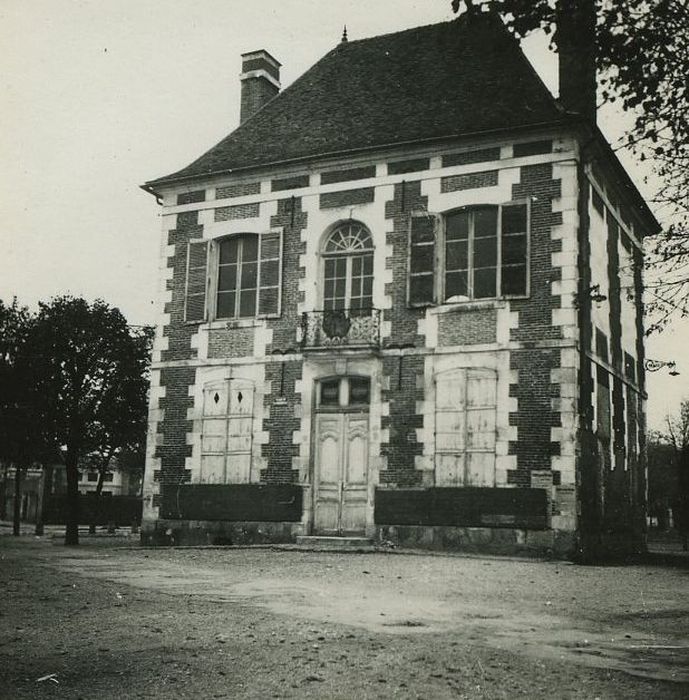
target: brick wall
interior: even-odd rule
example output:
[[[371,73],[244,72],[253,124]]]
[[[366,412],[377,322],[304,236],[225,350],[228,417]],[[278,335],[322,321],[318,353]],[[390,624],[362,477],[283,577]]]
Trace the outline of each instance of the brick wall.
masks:
[[[295,383],[302,377],[303,360],[291,360],[286,362],[276,361],[265,364],[265,378],[270,386],[270,392],[265,395],[264,404],[269,416],[263,422],[263,430],[269,434],[269,442],[262,446],[262,455],[267,461],[267,467],[261,471],[261,480],[268,483],[287,483],[297,481],[299,472],[293,468],[293,459],[299,456],[299,446],[292,443],[294,432],[299,430],[301,421],[297,416],[301,405],[301,395],[295,391]],[[267,321],[268,327],[272,332],[272,342],[266,349],[266,355],[274,354],[275,359],[279,358],[281,353],[298,351],[296,330],[302,322],[297,309],[302,293],[299,289],[299,281],[304,272],[300,267],[299,260],[305,245],[301,238],[302,231],[306,228],[308,217],[303,211],[301,198],[292,197],[278,201],[277,214],[271,218],[271,228],[284,228],[283,248],[282,314],[279,318]],[[282,396],[280,390],[282,384]]]
[[[552,380],[554,370],[560,368],[560,351],[535,347],[537,342],[549,339],[558,340],[562,338],[562,329],[553,323],[553,311],[561,307],[561,297],[553,294],[552,283],[561,280],[561,270],[553,265],[553,254],[561,250],[562,242],[551,237],[552,228],[562,223],[562,213],[553,211],[553,200],[561,197],[561,182],[553,177],[552,164],[540,164],[521,168],[519,182],[513,186],[513,199],[528,199],[530,203],[530,293],[528,299],[511,301],[511,308],[518,313],[518,326],[511,329],[511,340],[525,342],[528,348],[510,351],[510,369],[517,371],[518,381],[510,386],[510,396],[517,399],[517,410],[509,414],[510,425],[517,427],[517,439],[509,443],[509,454],[517,457],[516,469],[507,471],[508,483],[521,486],[532,486],[531,471],[551,470],[553,456],[560,455],[560,443],[552,440],[552,428],[561,426],[560,412],[553,409],[553,399],[560,398],[560,385]],[[558,475],[553,474],[553,483],[557,483]]]
[[[386,458],[386,468],[380,472],[380,482],[387,485],[408,486],[419,484],[421,480],[421,472],[415,469],[415,458],[423,454],[423,444],[417,441],[416,430],[423,428],[423,416],[417,413],[417,403],[423,400],[424,357],[408,355],[403,357],[384,357],[382,361],[385,388],[382,393],[382,402],[389,402],[389,415],[383,416],[381,427],[388,432],[389,442],[381,444],[381,455]],[[386,260],[386,268],[392,270],[392,282],[386,284],[385,293],[392,298],[392,307],[384,310],[382,319],[390,323],[390,334],[384,343],[389,347],[404,345],[423,347],[425,338],[418,333],[418,323],[425,315],[424,310],[409,308],[407,304],[407,287],[409,216],[412,211],[425,210],[427,206],[427,198],[421,195],[421,184],[418,180],[395,185],[393,199],[385,203],[385,217],[392,222],[392,230],[386,234],[386,244],[392,248],[392,256]]]
[[[159,491],[163,491],[167,485],[178,484],[189,480],[189,472],[186,468],[186,458],[191,455],[191,446],[186,443],[186,433],[191,431],[191,421],[187,421],[187,409],[193,405],[193,400],[189,395],[189,389],[195,382],[196,370],[192,367],[167,367],[160,370],[160,385],[164,390],[164,396],[159,399],[158,407],[162,412],[162,418],[155,428],[161,437],[154,453],[154,458],[159,459],[160,468],[154,472],[153,479],[161,485]],[[168,232],[168,244],[174,246],[174,255],[168,259],[167,266],[172,269],[172,277],[166,285],[172,296],[164,309],[169,318],[169,324],[163,328],[163,336],[168,340],[168,348],[160,353],[162,362],[195,359],[198,353],[192,346],[192,336],[198,332],[198,326],[186,323],[184,319],[185,297],[185,286],[188,242],[202,237],[203,227],[198,224],[198,211],[178,214],[176,228]],[[154,495],[153,506],[160,504],[160,493]]]
[[[438,346],[471,345],[493,343],[497,341],[497,309],[477,309],[475,310],[465,310],[460,314],[441,314],[438,318]]]
[[[227,329],[212,329],[208,331],[208,358],[239,357],[245,357],[253,355],[254,339],[254,328],[229,328]]]
[[[462,175],[447,176],[441,179],[441,191],[445,193],[449,192],[496,186],[498,183],[498,170],[490,170],[481,172]]]

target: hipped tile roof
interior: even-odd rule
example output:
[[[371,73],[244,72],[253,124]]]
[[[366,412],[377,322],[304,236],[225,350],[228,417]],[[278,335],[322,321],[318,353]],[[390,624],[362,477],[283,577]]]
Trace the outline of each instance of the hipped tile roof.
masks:
[[[491,13],[463,14],[456,20],[338,45],[285,90],[204,155],[177,173],[146,183],[150,186],[232,171],[365,149],[454,137],[483,132],[561,122],[565,116],[499,18]]]

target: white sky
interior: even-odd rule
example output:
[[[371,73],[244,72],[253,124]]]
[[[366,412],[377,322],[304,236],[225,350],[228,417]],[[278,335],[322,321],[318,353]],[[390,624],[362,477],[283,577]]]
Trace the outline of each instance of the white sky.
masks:
[[[450,0],[253,0],[197,0],[191,3],[159,0],[0,0],[0,192],[0,298],[8,301],[15,295],[28,306],[65,292],[103,300],[120,307],[131,323],[154,323],[153,301],[156,285],[160,211],[153,198],[138,188],[144,181],[181,169],[238,125],[240,53],[265,48],[283,63],[282,86],[288,85],[339,42],[345,23],[351,40],[451,19]],[[671,379],[664,370],[649,376],[649,418],[657,426],[667,410],[675,411],[681,396],[689,396],[688,323],[682,324],[647,343],[649,357],[676,360],[682,376]],[[556,91],[556,64],[542,39],[527,41],[526,51],[550,89]],[[603,116],[602,127],[611,140],[620,136],[622,117],[613,113]],[[629,159],[624,161],[639,186],[643,175]]]

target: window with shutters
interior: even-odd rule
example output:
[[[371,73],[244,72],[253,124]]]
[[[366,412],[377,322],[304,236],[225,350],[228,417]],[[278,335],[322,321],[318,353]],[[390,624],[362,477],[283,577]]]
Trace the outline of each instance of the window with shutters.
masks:
[[[494,370],[477,368],[453,370],[436,375],[435,452],[435,480],[437,486],[495,486],[496,413],[497,409],[497,375]]]
[[[410,222],[408,299],[411,306],[498,298],[521,297],[528,295],[529,244],[528,223],[528,208],[526,202],[508,204],[467,207],[440,215],[426,213],[413,215]]]
[[[217,319],[243,319],[278,316],[280,308],[281,271],[282,250],[280,233],[271,232],[262,234],[244,233],[212,241],[191,241],[189,246],[186,293],[186,320],[192,322]]]

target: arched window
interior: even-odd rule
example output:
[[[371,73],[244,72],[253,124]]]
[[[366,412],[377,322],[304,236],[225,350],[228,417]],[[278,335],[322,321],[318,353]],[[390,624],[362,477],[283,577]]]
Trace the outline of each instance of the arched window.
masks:
[[[373,264],[373,244],[371,234],[362,224],[350,221],[337,226],[328,237],[323,248],[323,306],[325,310],[350,310],[351,315],[368,315],[372,306]]]

